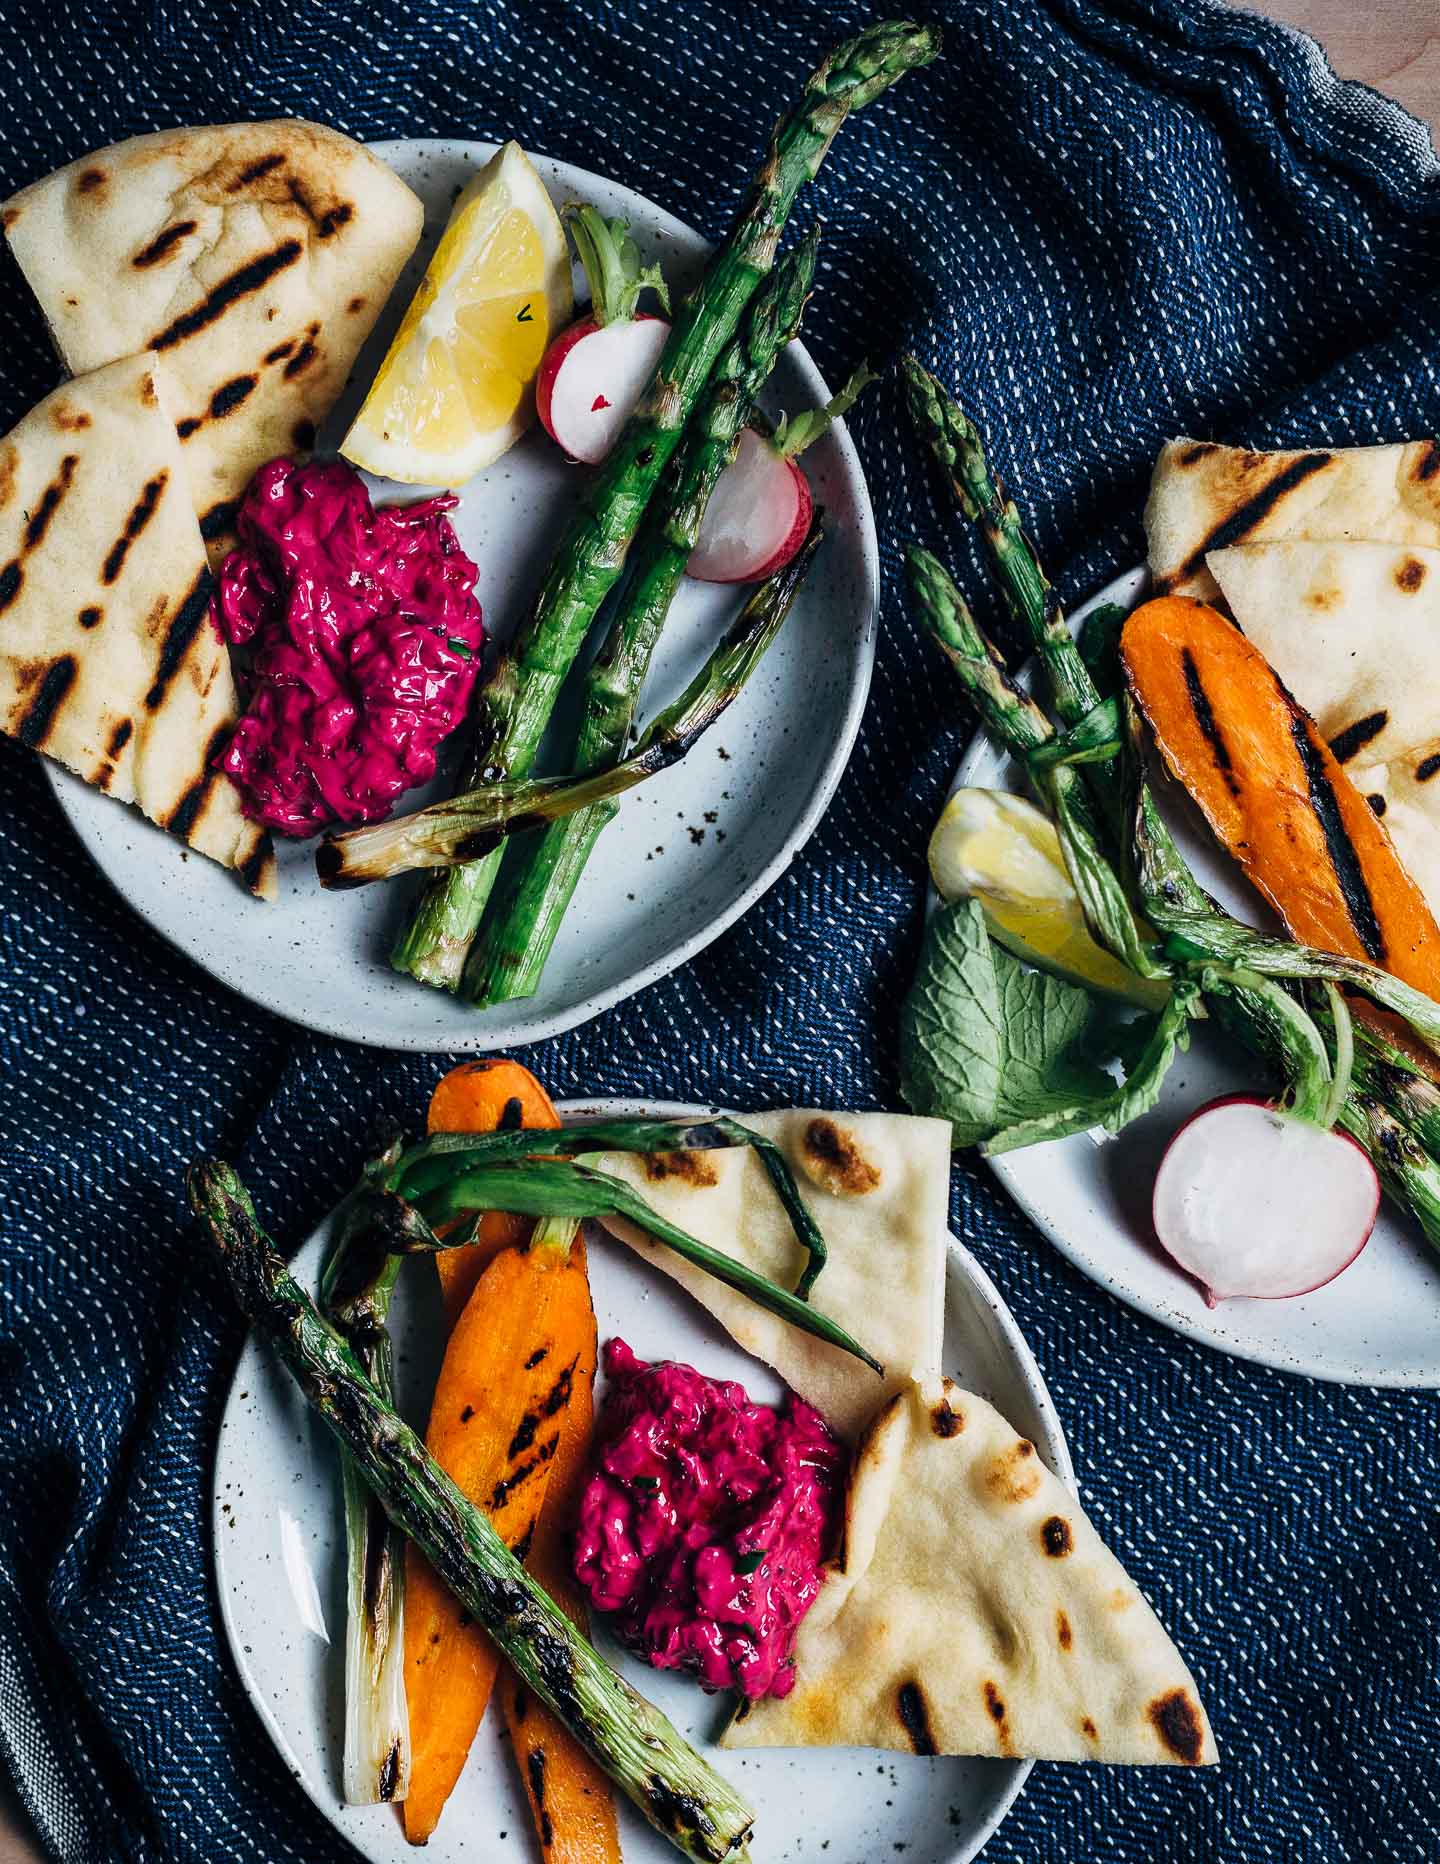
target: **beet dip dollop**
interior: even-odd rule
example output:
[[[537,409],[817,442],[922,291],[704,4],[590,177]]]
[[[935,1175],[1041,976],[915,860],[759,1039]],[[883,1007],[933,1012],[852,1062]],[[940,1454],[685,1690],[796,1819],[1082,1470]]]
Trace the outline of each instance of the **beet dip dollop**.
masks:
[[[452,495],[376,510],[357,472],[341,462],[299,464],[281,457],[260,469],[237,516],[238,545],[223,564],[212,614],[223,640],[254,651],[244,686],[247,707],[217,762],[239,789],[245,814],[288,836],[308,836],[332,821],[356,824],[382,819],[404,791],[433,777],[438,745],[464,718],[481,661],[482,612],[473,592],[477,566],[463,553],[445,512],[458,502]]]
[[[603,1362],[609,1383],[598,1431],[599,1460],[581,1498],[575,1553],[576,1576],[597,1611],[618,1615],[618,1634],[657,1669],[691,1669],[709,1690],[735,1688],[750,1698],[787,1695],[795,1680],[790,1655],[798,1628],[822,1584],[821,1564],[838,1523],[847,1458],[818,1411],[791,1393],[781,1409],[751,1402],[740,1383],[715,1380],[679,1363],[645,1364],[619,1339],[607,1343]]]

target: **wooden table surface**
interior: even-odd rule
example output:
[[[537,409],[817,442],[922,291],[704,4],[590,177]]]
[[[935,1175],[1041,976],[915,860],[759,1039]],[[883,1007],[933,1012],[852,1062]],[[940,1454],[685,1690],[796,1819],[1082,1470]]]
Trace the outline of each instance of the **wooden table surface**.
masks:
[[[1431,127],[1432,141],[1440,149],[1440,0],[1265,0],[1254,9],[1313,33],[1322,43],[1340,76],[1362,80],[1396,99]]]
[[[1393,97],[1431,127],[1433,140],[1440,149],[1440,0],[1267,0],[1255,9],[1308,31],[1322,42],[1339,76],[1360,79]],[[0,1768],[0,1864],[40,1864],[40,1855],[24,1831],[25,1822]]]

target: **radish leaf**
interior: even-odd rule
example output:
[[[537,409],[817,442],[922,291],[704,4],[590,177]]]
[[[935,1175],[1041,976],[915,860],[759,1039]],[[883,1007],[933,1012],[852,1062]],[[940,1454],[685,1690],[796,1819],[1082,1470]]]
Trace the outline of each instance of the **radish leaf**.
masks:
[[[941,909],[930,923],[916,978],[901,1014],[901,1087],[906,1101],[918,1113],[950,1119],[956,1148],[978,1143],[1015,1124],[1071,1109],[1079,1103],[1105,1104],[1115,1093],[1115,1083],[1092,1059],[1106,1050],[1114,1009],[1073,984],[1025,966],[990,940],[979,903],[966,899]]]

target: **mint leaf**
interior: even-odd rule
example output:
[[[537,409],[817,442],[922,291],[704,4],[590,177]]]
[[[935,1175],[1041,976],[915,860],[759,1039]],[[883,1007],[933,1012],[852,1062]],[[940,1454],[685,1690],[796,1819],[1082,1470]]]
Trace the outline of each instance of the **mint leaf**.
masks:
[[[901,1017],[901,1089],[913,1111],[950,1119],[956,1148],[979,1143],[1010,1127],[1093,1103],[1100,1106],[1115,1095],[1115,1082],[1087,1057],[1102,1050],[1112,1010],[1078,986],[1028,968],[990,940],[979,903],[968,899],[944,907],[931,919],[916,977]]]

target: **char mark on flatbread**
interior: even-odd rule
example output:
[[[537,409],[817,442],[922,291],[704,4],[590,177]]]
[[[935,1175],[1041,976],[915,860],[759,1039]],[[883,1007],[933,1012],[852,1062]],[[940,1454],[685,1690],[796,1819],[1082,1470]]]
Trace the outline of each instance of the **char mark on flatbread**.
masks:
[[[208,569],[201,572],[169,625],[160,654],[154,681],[144,697],[147,710],[154,712],[163,704],[167,690],[202,626],[206,625],[212,592],[213,580]]]
[[[102,581],[108,585],[113,584],[120,575],[131,545],[153,518],[168,481],[168,472],[161,471],[147,481],[128,515],[122,532],[108,552],[101,570]]]
[[[1203,567],[1207,553],[1241,543],[1269,514],[1281,500],[1306,480],[1331,464],[1332,456],[1329,452],[1306,453],[1292,461],[1252,493],[1215,525],[1175,571],[1159,580],[1159,593],[1183,585]]]
[[[271,842],[268,835],[259,838],[251,851],[241,862],[237,871],[243,884],[252,894],[260,895],[267,890],[267,880],[276,863]]]
[[[1383,968],[1387,961],[1387,946],[1361,860],[1348,835],[1332,783],[1314,743],[1309,718],[1291,701],[1293,716],[1291,735],[1306,776],[1309,803],[1320,827],[1335,876],[1355,933],[1370,960]]]
[[[239,501],[230,500],[219,503],[209,509],[200,519],[199,526],[202,536],[207,543],[225,535],[233,529],[239,511]]]
[[[1205,1742],[1204,1730],[1197,1704],[1184,1689],[1175,1688],[1153,1701],[1149,1708],[1150,1719],[1165,1747],[1184,1765],[1195,1766],[1200,1764]]]
[[[1188,699],[1198,727],[1209,748],[1227,788],[1238,799],[1241,793],[1232,757],[1203,684],[1198,667],[1190,650],[1186,647],[1182,652],[1182,663]]]
[[[924,1695],[918,1683],[912,1680],[901,1685],[897,1693],[897,1709],[911,1746],[917,1755],[934,1756],[939,1751],[929,1725],[928,1711]]]
[[[192,218],[173,223],[165,228],[145,247],[133,257],[131,262],[134,267],[144,269],[159,263],[184,239],[196,230],[197,222]]]
[[[59,710],[77,675],[77,663],[73,656],[67,654],[53,661],[39,681],[35,695],[16,728],[16,737],[32,748],[42,748],[52,728]]]
[[[292,380],[314,362],[319,352],[316,340],[319,334],[320,324],[311,322],[303,339],[285,361],[283,375],[286,380]]]
[[[1419,482],[1426,482],[1440,472],[1440,439],[1431,438],[1422,443],[1425,450],[1418,456],[1412,469],[1412,476]]]
[[[210,419],[223,419],[241,405],[254,391],[258,383],[258,377],[252,373],[234,376],[220,387],[211,398],[208,412]]]
[[[68,454],[62,458],[56,478],[47,486],[39,502],[27,521],[22,540],[23,552],[32,551],[40,545],[54,516],[70,487],[78,461],[78,455]]]
[[[232,734],[233,727],[227,723],[216,728],[207,744],[202,774],[187,789],[163,826],[183,840],[189,840],[217,782],[224,780],[215,763]]]
[[[1330,748],[1337,761],[1343,764],[1350,761],[1385,728],[1388,722],[1388,712],[1379,709],[1357,720],[1335,735],[1330,741]]]
[[[1440,770],[1440,754],[1431,753],[1424,758],[1416,767],[1414,775],[1416,783],[1425,783],[1431,780]]]
[[[23,584],[23,572],[19,559],[13,559],[0,568],[0,613],[2,613],[13,603]]]
[[[87,605],[79,611],[77,618],[80,627],[88,631],[99,625],[103,617],[103,609],[97,605]]]
[[[1394,580],[1397,587],[1407,594],[1413,594],[1419,591],[1427,574],[1426,565],[1415,556],[1410,555],[1395,569]]]
[[[283,152],[272,152],[252,161],[227,185],[227,192],[238,193],[285,163],[286,157]]]
[[[268,281],[300,258],[304,250],[300,241],[292,238],[247,263],[214,286],[200,302],[176,318],[149,340],[148,349],[162,353],[184,342],[216,322],[237,302],[263,287]]]

